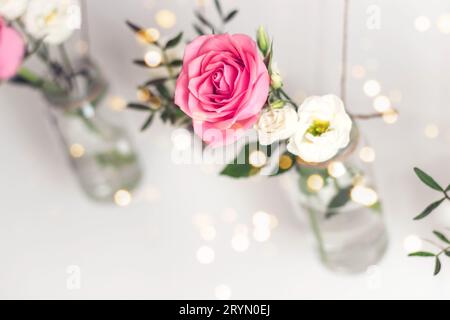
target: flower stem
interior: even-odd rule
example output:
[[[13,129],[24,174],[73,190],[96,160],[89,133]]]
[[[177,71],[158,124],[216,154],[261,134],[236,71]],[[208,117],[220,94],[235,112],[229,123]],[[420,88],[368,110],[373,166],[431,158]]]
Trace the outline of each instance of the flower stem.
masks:
[[[307,208],[307,209],[309,216],[310,223],[315,237],[317,241],[319,249],[319,253],[322,261],[326,264],[328,259],[327,256],[322,235],[320,229],[317,214],[313,209]]]

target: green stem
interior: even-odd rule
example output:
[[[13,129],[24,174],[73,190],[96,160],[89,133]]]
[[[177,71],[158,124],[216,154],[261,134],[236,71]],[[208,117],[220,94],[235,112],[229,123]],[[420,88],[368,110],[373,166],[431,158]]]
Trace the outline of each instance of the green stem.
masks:
[[[323,238],[321,233],[318,219],[317,214],[313,209],[307,208],[307,209],[309,216],[310,223],[315,237],[318,243],[319,251],[320,256],[322,261],[326,264],[328,259],[327,256],[324,244]]]
[[[279,91],[287,100],[288,98],[289,103],[290,103],[298,110],[299,107],[287,93],[281,88],[280,87]]]

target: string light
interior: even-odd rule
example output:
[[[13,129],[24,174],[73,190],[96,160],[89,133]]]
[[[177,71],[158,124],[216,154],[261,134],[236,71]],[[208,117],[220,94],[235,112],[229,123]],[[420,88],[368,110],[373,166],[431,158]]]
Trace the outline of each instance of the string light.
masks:
[[[408,235],[404,240],[403,245],[406,252],[409,253],[416,252],[422,250],[423,246],[423,241],[416,235]]]
[[[214,261],[215,257],[215,253],[213,249],[207,246],[201,246],[197,251],[197,256],[196,254],[198,261],[202,264],[210,264]]]
[[[115,111],[121,111],[125,109],[126,109],[127,103],[125,99],[119,96],[111,96],[109,99],[108,104],[111,109]]]
[[[438,137],[439,135],[439,128],[437,125],[433,124],[428,124],[425,128],[424,132],[426,137],[432,139],[434,139]]]
[[[381,87],[378,81],[374,80],[370,80],[366,81],[363,88],[366,95],[370,97],[374,97],[378,95],[380,93],[381,89]]]
[[[162,58],[161,53],[153,50],[146,52],[144,59],[146,64],[150,67],[155,67],[159,66],[162,62]]]
[[[444,14],[439,17],[437,21],[437,26],[440,32],[444,34],[450,34],[450,14]]]
[[[359,155],[362,161],[367,162],[367,163],[374,162],[376,157],[376,154],[374,149],[370,147],[364,147],[362,148],[361,149]]]
[[[125,207],[129,205],[131,203],[132,197],[129,191],[122,189],[123,190],[118,190],[114,195],[114,200],[117,205],[121,207]]]
[[[309,176],[307,180],[307,185],[309,190],[316,192],[320,191],[323,188],[324,184],[324,180],[321,175],[315,174],[310,176]]]
[[[231,288],[228,285],[222,284],[215,288],[215,295],[217,299],[222,300],[227,300],[231,298],[231,294],[232,294]]]
[[[160,33],[158,29],[152,28],[148,28],[150,29],[142,30],[137,33],[137,38],[140,43],[145,44],[150,44],[154,43],[158,41],[160,37]]]
[[[430,19],[428,17],[424,16],[420,16],[415,19],[414,23],[416,30],[420,32],[424,32],[430,29],[431,25]]]
[[[328,167],[328,171],[329,175],[335,178],[339,178],[343,176],[347,171],[343,163],[341,162],[331,162]]]
[[[176,16],[172,11],[168,10],[161,10],[156,13],[155,19],[158,25],[163,28],[168,29],[169,29],[175,26],[176,22]]]
[[[85,152],[85,148],[81,144],[75,143],[70,146],[70,155],[74,158],[80,158],[84,156]]]
[[[271,219],[269,214],[265,212],[261,211],[257,211],[253,216],[252,220],[253,224],[257,227],[261,227],[261,228],[270,226]]]
[[[256,151],[251,152],[249,156],[249,162],[253,167],[260,168],[267,164],[267,157],[264,152],[263,152],[259,150],[254,150]]]
[[[372,189],[364,186],[358,185],[351,189],[351,199],[355,202],[368,207],[375,205],[378,201],[378,196],[376,192]]]
[[[209,226],[205,226],[201,227],[200,232],[201,237],[206,241],[213,241],[215,238],[217,233],[215,228],[213,226],[207,225]]]
[[[279,168],[283,170],[287,170],[291,168],[293,164],[293,162],[292,158],[286,155],[282,155],[280,158],[279,163]]]
[[[379,96],[374,99],[374,101],[373,106],[375,110],[381,113],[385,112],[391,109],[391,102],[389,98],[385,96]]]
[[[243,252],[247,250],[249,247],[249,240],[247,235],[243,234],[237,234],[233,236],[232,241],[232,247],[235,251],[239,252]]]
[[[398,112],[397,112],[393,109],[392,109],[383,113],[383,120],[388,124],[393,124],[397,122],[398,120]]]

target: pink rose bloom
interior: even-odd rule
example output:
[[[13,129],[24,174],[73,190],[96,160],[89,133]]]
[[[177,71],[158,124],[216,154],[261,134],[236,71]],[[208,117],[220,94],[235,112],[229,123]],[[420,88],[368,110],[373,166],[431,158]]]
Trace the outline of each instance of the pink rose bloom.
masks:
[[[220,35],[207,35],[198,37],[186,47],[182,70],[177,82],[175,96],[175,103],[188,115],[193,119],[194,132],[210,145],[218,146],[235,142],[245,131],[253,126],[258,119],[261,110],[267,101],[270,84],[270,77],[262,58],[259,54],[256,43],[246,35],[239,34],[233,35],[224,34]]]
[[[14,76],[20,66],[24,56],[25,50],[25,46],[24,41],[20,34],[15,30],[7,26],[2,18],[0,16],[0,80],[6,80]]]

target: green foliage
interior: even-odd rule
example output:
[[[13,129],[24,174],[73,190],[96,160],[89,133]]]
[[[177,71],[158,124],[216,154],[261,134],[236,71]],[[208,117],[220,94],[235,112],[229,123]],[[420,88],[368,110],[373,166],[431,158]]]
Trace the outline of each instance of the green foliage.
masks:
[[[249,177],[255,175],[259,173],[259,169],[252,166],[249,161],[249,157],[252,151],[258,150],[259,145],[255,143],[249,143],[244,146],[241,150],[239,154],[233,161],[233,162],[227,165],[220,174],[226,176],[234,178],[244,178]],[[241,163],[243,158],[245,163]]]
[[[180,32],[178,35],[168,41],[165,46],[164,49],[165,50],[171,49],[177,46],[181,41],[183,37],[183,32]]]
[[[431,188],[438,191],[444,191],[444,189],[430,176],[419,168],[414,168],[414,170],[416,174],[422,182]]]
[[[193,29],[194,28],[198,35],[202,35],[206,34],[203,28],[209,29],[212,34],[225,32],[220,28],[219,28],[209,19],[200,12],[195,10],[194,14],[197,20],[193,25]],[[220,0],[214,0],[215,8],[220,19],[221,24],[223,28],[227,23],[232,21],[238,13],[237,9],[232,10],[228,12],[224,12],[224,10]]]

